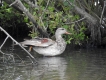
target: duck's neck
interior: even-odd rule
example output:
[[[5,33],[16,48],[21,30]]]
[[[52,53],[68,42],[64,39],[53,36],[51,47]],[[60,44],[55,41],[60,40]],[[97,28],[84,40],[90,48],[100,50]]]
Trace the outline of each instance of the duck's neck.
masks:
[[[57,47],[56,47],[60,52],[61,53],[65,50],[66,44],[64,39],[63,39],[61,35],[56,35],[56,41]]]
[[[56,35],[56,42],[60,41],[58,42],[63,41],[64,41],[64,40],[61,35]]]

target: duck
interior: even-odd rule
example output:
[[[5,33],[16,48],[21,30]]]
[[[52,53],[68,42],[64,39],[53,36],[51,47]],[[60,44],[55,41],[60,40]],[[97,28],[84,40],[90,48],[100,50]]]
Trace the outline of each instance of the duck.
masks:
[[[65,28],[58,28],[55,33],[55,36],[56,40],[55,41],[49,38],[41,38],[37,37],[33,39],[26,40],[20,43],[23,47],[30,46],[28,45],[32,46],[33,50],[39,54],[40,54],[44,56],[56,56],[61,54],[65,51],[66,47],[66,43],[64,39],[62,37],[63,34],[72,34],[68,32],[67,31]]]

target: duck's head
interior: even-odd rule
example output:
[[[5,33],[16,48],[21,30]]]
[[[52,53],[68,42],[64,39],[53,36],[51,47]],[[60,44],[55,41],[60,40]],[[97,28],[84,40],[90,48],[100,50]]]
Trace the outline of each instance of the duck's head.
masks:
[[[72,34],[68,32],[67,31],[65,28],[58,28],[56,31],[55,35],[59,35],[66,34]]]

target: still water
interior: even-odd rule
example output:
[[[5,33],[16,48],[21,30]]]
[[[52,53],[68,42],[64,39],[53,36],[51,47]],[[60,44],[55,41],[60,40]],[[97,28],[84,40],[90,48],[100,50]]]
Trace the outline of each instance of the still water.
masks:
[[[36,56],[34,52],[30,53],[34,56],[35,56],[36,60],[38,63],[35,65],[34,66],[31,62],[31,60],[28,56],[27,53],[25,53],[22,49],[18,47],[13,47],[15,48],[11,50],[11,48],[10,46],[6,46],[2,48],[2,51],[6,53],[7,54],[11,54],[15,57],[13,58],[12,58],[9,56],[4,56],[0,54],[0,80],[106,80],[106,50],[104,49],[97,49],[93,50],[79,49],[75,50],[75,49],[72,50],[69,48],[61,55],[54,57],[46,57],[36,54]],[[2,58],[4,57],[5,59]],[[3,61],[4,59],[4,63]],[[14,61],[16,62],[13,62]]]

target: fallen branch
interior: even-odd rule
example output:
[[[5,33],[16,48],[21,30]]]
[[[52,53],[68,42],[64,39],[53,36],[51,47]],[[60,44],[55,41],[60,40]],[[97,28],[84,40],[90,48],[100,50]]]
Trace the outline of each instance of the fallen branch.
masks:
[[[22,47],[20,43],[19,43],[13,38],[0,26],[1,31],[3,31],[7,36],[4,41],[0,47],[0,51],[3,55],[4,54],[1,50],[1,49],[7,40],[9,38],[18,45],[30,56],[33,60],[35,62],[36,62],[35,58],[23,47]]]

